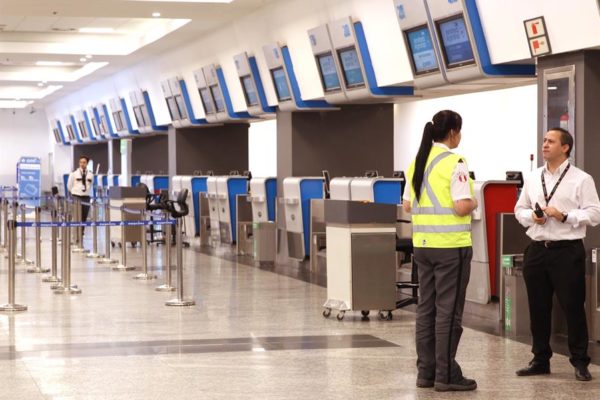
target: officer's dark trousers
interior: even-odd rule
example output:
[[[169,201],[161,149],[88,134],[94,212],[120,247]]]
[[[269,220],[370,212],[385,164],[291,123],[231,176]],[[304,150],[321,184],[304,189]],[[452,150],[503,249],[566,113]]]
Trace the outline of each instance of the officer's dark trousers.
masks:
[[[585,250],[582,240],[559,243],[557,247],[547,248],[543,242],[532,242],[525,251],[523,275],[527,287],[533,344],[532,349],[535,361],[547,363],[553,354],[550,345],[552,304],[554,292],[556,293],[558,301],[566,317],[568,333],[568,344],[571,355],[570,361],[573,366],[586,366],[591,362],[587,353],[588,343],[588,332],[584,305],[585,299]]]
[[[81,215],[82,221],[87,221],[88,215],[89,214],[90,206],[88,205],[81,204]],[[78,197],[81,202],[89,203],[90,201],[90,196],[78,196],[74,195],[74,197]],[[82,234],[84,233],[85,229],[84,227],[81,227]]]
[[[433,248],[415,248],[414,254],[418,269],[420,292],[416,323],[416,339],[418,378],[444,383],[456,382],[462,378],[462,371],[455,359],[457,349],[463,329],[462,324],[462,317],[465,303],[466,289],[470,275],[472,252],[471,247],[449,249]]]

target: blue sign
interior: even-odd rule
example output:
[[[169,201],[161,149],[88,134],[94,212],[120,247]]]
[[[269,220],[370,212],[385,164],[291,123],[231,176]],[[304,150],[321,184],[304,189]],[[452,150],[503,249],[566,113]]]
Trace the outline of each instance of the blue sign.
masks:
[[[397,11],[398,17],[402,20],[406,18],[405,10],[403,5],[401,4],[400,3],[397,7]]]
[[[35,197],[39,199],[25,200],[24,202],[29,205],[34,206],[39,206],[40,202],[39,198],[41,195],[41,160],[37,157],[21,157],[17,166],[17,183],[19,196],[24,197]]]

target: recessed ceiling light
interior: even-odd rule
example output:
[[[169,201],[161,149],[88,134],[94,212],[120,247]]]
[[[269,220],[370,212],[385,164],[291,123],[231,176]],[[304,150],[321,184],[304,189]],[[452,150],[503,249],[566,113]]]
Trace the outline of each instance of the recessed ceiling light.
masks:
[[[37,61],[36,64],[38,66],[62,66],[69,65],[69,63],[62,62],[58,61]]]
[[[161,13],[159,12],[153,12],[152,15],[152,17],[160,17],[161,15]]]
[[[81,59],[80,57],[80,62],[87,62],[87,58],[83,57]]]
[[[114,28],[106,27],[89,27],[87,28],[80,28],[79,31],[81,33],[96,33],[100,34],[105,33],[112,33],[114,30]]]
[[[88,59],[90,59],[94,56],[90,55],[87,55],[85,57]]]
[[[39,82],[37,85],[40,87],[44,86],[44,83],[43,82]]]

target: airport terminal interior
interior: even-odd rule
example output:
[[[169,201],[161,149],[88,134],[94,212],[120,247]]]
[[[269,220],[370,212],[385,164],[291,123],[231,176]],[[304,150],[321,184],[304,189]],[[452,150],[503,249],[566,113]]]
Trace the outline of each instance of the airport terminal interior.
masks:
[[[569,162],[600,180],[600,0],[91,0],[0,0],[0,378],[0,399],[546,399],[600,399],[600,227],[587,227],[585,239],[585,310],[592,381],[576,379],[570,356],[565,314],[554,298],[551,332],[551,375],[516,376],[533,358],[528,294],[523,275],[524,250],[532,240],[515,217],[515,206],[528,177],[544,165],[544,134],[557,127],[574,136]],[[412,236],[423,228],[401,204],[426,125],[439,110],[453,110],[462,116],[462,139],[455,151],[467,162],[472,194],[478,205],[468,217],[473,250],[457,360],[465,376],[477,381],[476,390],[447,393],[437,381],[425,386],[417,375],[416,312],[422,295]]]

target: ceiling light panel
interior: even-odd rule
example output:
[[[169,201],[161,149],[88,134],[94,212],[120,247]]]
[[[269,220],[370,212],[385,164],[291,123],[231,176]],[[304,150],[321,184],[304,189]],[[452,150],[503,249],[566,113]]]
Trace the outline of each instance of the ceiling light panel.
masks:
[[[24,108],[33,103],[33,101],[15,100],[0,100],[0,108],[5,109],[20,109]]]

